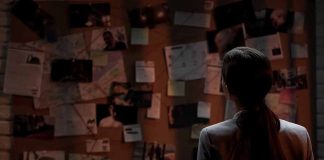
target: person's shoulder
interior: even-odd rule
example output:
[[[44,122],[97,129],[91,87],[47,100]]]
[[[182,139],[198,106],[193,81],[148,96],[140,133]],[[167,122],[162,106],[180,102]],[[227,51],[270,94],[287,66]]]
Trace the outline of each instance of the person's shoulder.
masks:
[[[287,131],[302,132],[307,131],[306,128],[300,125],[290,122],[289,122],[285,120],[280,119],[280,127],[281,129],[279,130],[283,131]]]
[[[285,120],[280,119],[280,132],[281,134],[285,134],[291,136],[297,136],[301,138],[307,138],[308,134],[307,129],[304,127],[300,125],[293,123],[289,122]]]
[[[224,121],[204,128],[203,131],[204,132],[206,132],[208,134],[218,136],[223,136],[230,135],[237,130],[237,126],[235,121],[234,119],[231,119]]]

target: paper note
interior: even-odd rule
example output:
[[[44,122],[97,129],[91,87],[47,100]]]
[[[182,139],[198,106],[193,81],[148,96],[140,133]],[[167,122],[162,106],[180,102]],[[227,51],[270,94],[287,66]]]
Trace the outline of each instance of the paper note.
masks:
[[[131,28],[131,44],[136,45],[148,45],[149,43],[149,29],[147,28]]]
[[[168,81],[168,87],[167,92],[168,94],[166,95],[171,96],[185,96],[185,81]]]
[[[155,66],[153,61],[136,61],[136,82],[143,83],[151,83],[155,82]]]
[[[175,12],[174,23],[175,25],[179,25],[188,26],[197,27],[208,28],[210,27],[211,15],[209,14],[204,13],[186,12],[181,11],[177,11]]]
[[[206,74],[207,58],[208,49],[206,41],[199,41],[201,42],[197,42],[186,44],[178,45],[165,47],[164,49],[167,67],[168,71],[169,79],[172,80],[192,80],[205,78]]]
[[[270,93],[266,95],[265,100],[266,103],[269,108],[281,119],[283,119],[291,122],[295,122],[296,120],[296,103],[290,103],[292,102],[286,103],[284,103],[280,102],[281,96],[279,93]]]
[[[44,57],[44,52],[28,51],[22,50],[10,49],[7,59],[6,71],[4,83],[4,93],[20,95],[38,97],[40,96],[43,69]]]
[[[142,135],[141,126],[139,124],[135,124],[133,125],[124,125],[123,127],[124,141],[127,142],[133,142],[142,141],[143,137]]]
[[[303,44],[291,43],[291,56],[294,58],[307,58],[308,56],[308,46],[307,44]]]
[[[110,53],[104,52],[98,52],[94,51],[92,52],[91,53],[91,58],[93,62],[93,65],[96,66],[103,66],[107,65],[108,61],[108,56],[106,55]]]
[[[210,66],[214,66],[221,67],[222,65],[222,63],[218,53],[210,53],[212,54],[208,54],[207,57],[207,65]]]
[[[107,138],[103,139],[87,139],[86,142],[86,151],[89,152],[93,153],[94,152],[110,152],[110,140]]]
[[[204,88],[204,92],[205,94],[218,95],[223,95],[223,93],[221,81],[221,68],[218,67],[208,66],[207,71],[207,75],[205,79]]]
[[[198,104],[197,113],[197,117],[200,118],[210,118],[210,116],[211,104],[207,102],[205,102],[199,101]]]
[[[265,36],[254,38],[247,39],[245,40],[245,44],[246,46],[254,48],[260,51],[266,55],[270,60],[275,60],[284,58],[283,57],[283,53],[279,33],[276,34]]]
[[[24,160],[38,160],[42,159],[59,160],[65,160],[65,155],[64,151],[25,151],[24,153],[23,151],[23,156]]]
[[[62,136],[81,135],[92,135],[97,133],[96,116],[96,111],[95,104],[89,103],[87,104],[63,105],[59,106],[56,107],[54,112],[55,116],[55,136]]]
[[[152,103],[151,107],[147,109],[147,118],[158,119],[160,119],[161,112],[160,114],[161,106],[161,93],[153,93],[152,96]]]
[[[68,157],[68,160],[111,160],[106,156],[102,156],[92,155],[84,154],[70,153]]]
[[[305,16],[303,12],[294,12],[294,22],[292,28],[292,33],[299,34],[303,34],[304,32],[304,26]]]
[[[0,103],[0,120],[4,120],[2,119],[6,120],[10,119],[11,115],[11,106],[9,105],[1,105]]]
[[[12,138],[9,136],[0,136],[0,150],[8,150],[13,148],[11,148],[12,146]],[[1,122],[0,124],[1,126]]]

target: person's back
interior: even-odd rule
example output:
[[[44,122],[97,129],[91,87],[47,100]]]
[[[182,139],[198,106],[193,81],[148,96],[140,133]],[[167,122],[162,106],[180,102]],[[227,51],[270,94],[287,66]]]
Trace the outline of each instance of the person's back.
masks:
[[[238,111],[232,119],[204,128],[201,132],[199,140],[199,144],[197,158],[199,160],[313,160],[311,144],[307,130],[303,127],[283,120],[279,120],[275,114],[267,107],[264,101],[264,97],[270,90],[272,83],[272,74],[270,62],[264,54],[254,49],[246,47],[237,47],[226,53],[223,59],[222,75],[224,80],[224,88],[228,93],[228,97],[235,102]]]

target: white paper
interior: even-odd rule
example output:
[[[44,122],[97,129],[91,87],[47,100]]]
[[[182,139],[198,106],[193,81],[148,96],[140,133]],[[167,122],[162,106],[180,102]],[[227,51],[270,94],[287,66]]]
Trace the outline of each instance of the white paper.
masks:
[[[308,46],[307,44],[303,44],[291,43],[291,54],[293,58],[307,58],[308,56]]]
[[[149,43],[149,29],[147,28],[131,28],[131,44],[136,45],[148,45]]]
[[[292,28],[292,33],[299,34],[303,34],[304,32],[304,24],[305,18],[304,13],[300,12],[294,12],[294,22]]]
[[[55,107],[54,111],[55,119],[55,136],[62,136],[83,135],[92,135],[97,133],[96,116],[96,105],[91,103],[87,104],[63,105]]]
[[[123,127],[124,141],[127,142],[133,142],[142,141],[143,138],[140,124],[134,124],[132,125],[124,125]]]
[[[0,103],[0,120],[7,120],[11,118],[11,106],[9,105],[1,105]]]
[[[147,109],[147,117],[149,118],[156,119],[160,119],[161,112],[160,114],[161,106],[161,93],[153,93],[152,96],[152,102],[151,107]]]
[[[170,96],[185,96],[185,81],[168,81],[167,95]]]
[[[110,152],[110,140],[107,138],[103,138],[105,139],[87,139],[86,142],[86,151],[91,153],[98,152]]]
[[[201,13],[189,12],[177,11],[175,12],[174,23],[176,25],[190,26],[197,27],[208,28],[210,27],[211,15],[206,13]]]
[[[205,79],[204,86],[204,92],[205,94],[218,95],[223,95],[221,83],[221,68],[212,66],[208,66],[207,71],[207,75]]]
[[[27,152],[23,152],[23,160],[38,160],[43,159],[60,160],[65,160],[65,155],[64,151],[25,151]]]
[[[153,61],[136,61],[136,82],[143,83],[151,83],[155,82],[155,65]]]
[[[82,100],[90,100],[94,99],[107,97],[110,93],[110,91],[111,83],[115,81],[116,82],[126,82],[127,80],[125,72],[123,59],[122,54],[121,52],[115,52],[113,53],[109,53],[108,58],[109,60],[107,65],[103,67],[94,67],[93,70],[93,82],[89,83],[79,83],[79,89],[81,96]]]
[[[44,56],[44,52],[26,51],[22,50],[10,49],[7,59],[6,71],[4,85],[4,93],[20,95],[38,97],[40,96],[41,83],[42,79],[43,70]]]
[[[70,153],[68,157],[68,160],[110,160],[107,156],[103,156],[91,155],[84,154]]]
[[[12,146],[12,140],[11,136],[0,136],[0,150],[9,150],[13,148],[11,148]],[[0,124],[1,126],[1,122]]]
[[[210,118],[210,116],[211,104],[207,102],[200,101],[198,102],[197,111],[197,117],[200,118]]]
[[[169,78],[171,80],[192,80],[204,78],[206,76],[207,56],[208,52],[207,43],[206,41],[200,41],[202,42],[197,42],[193,43],[178,45],[165,47],[164,49],[168,72]]]
[[[266,55],[270,60],[275,60],[284,58],[283,57],[283,51],[282,49],[280,37],[278,33],[276,34],[265,36],[254,38],[247,39],[245,40],[245,44],[247,47],[251,47],[256,49],[260,51]]]

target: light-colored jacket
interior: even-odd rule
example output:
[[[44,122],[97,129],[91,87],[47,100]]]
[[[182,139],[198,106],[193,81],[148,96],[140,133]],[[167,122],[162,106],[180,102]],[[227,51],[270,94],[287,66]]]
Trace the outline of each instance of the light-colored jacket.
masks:
[[[236,137],[235,136],[239,129],[236,124],[236,120],[238,115],[236,114],[233,119],[227,120],[226,121],[209,126],[203,129],[200,134],[198,150],[197,156],[197,160],[230,160],[232,149],[235,144]],[[284,120],[280,120],[280,124],[279,139],[284,154],[287,160],[314,160],[312,151],[312,147],[308,132],[305,128],[301,126]]]

